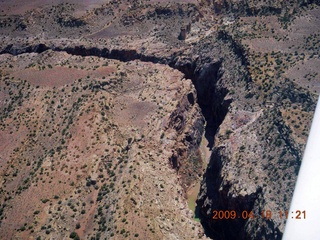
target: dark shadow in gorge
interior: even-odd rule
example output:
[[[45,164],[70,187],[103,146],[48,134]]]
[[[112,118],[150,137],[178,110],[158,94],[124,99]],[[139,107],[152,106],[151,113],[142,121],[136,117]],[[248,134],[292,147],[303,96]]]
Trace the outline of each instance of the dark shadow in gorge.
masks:
[[[222,176],[221,178],[222,161],[226,161],[224,154],[224,147],[215,148],[212,153],[209,165],[204,175],[202,185],[206,187],[204,195],[198,198],[196,212],[201,221],[201,223],[204,228],[206,236],[218,240],[225,240],[242,239],[240,240],[250,239],[246,231],[246,225],[249,219],[250,218],[245,218],[250,211],[252,211],[255,201],[261,194],[261,190],[260,188],[255,192],[251,194],[243,196],[238,196],[234,197],[229,194],[229,191],[231,187],[231,183],[224,184],[221,189]],[[222,210],[237,211],[237,217],[234,219],[221,219],[213,220],[213,210]],[[244,211],[245,215],[242,215]]]
[[[224,71],[222,66],[223,60],[212,62],[204,64],[197,63],[201,61],[191,62],[182,62],[175,63],[172,67],[176,68],[185,74],[186,78],[191,79],[195,87],[197,94],[197,102],[206,121],[205,132],[205,136],[208,142],[208,146],[211,151],[214,145],[214,137],[220,125],[224,119],[228,111],[228,108],[231,103],[231,100],[225,101],[224,98],[228,92],[227,89],[217,84],[220,81]]]

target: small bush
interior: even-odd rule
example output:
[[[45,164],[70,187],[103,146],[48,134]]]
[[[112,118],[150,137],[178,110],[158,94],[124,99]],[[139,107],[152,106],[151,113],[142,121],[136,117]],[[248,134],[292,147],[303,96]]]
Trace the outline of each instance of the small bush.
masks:
[[[69,237],[73,239],[80,240],[80,239],[77,233],[76,232],[72,232]]]

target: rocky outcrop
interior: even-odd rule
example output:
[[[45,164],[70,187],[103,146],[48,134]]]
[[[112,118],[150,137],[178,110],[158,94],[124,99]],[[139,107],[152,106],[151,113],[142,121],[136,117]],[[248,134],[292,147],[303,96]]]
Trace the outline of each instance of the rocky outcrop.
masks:
[[[232,13],[238,16],[244,16],[267,15],[280,14],[287,11],[289,12],[300,7],[304,5],[313,4],[311,3],[320,4],[319,0],[298,0],[287,2],[289,1],[263,1],[243,0],[239,1],[235,0],[204,0],[205,3],[210,5],[216,13],[225,13],[227,12]]]
[[[230,196],[229,190],[232,184],[231,182],[223,182],[221,172],[224,162],[231,161],[227,157],[223,147],[215,148],[212,153],[210,163],[205,174],[201,189],[201,193],[199,197],[198,203],[200,214],[203,218],[201,219],[208,236],[218,240],[227,239],[251,239],[245,228],[247,221],[247,219],[242,218],[240,209],[249,212],[253,210],[254,203],[258,199],[262,192],[262,188],[259,188],[253,193],[234,196]],[[231,220],[225,219],[213,220],[214,212],[216,210],[235,210],[241,217]]]
[[[192,79],[197,91],[199,105],[206,120],[205,135],[212,153],[208,167],[204,175],[197,203],[197,213],[206,231],[207,235],[215,239],[281,239],[284,228],[284,219],[279,217],[279,210],[283,211],[289,208],[288,196],[291,196],[301,159],[301,149],[294,140],[278,109],[274,107],[260,107],[254,107],[258,102],[250,101],[251,96],[244,95],[235,97],[236,92],[256,91],[248,70],[249,60],[246,53],[240,43],[235,41],[232,37],[218,33],[217,38],[221,40],[221,45],[215,45],[216,52],[219,48],[221,59],[216,59],[214,50],[210,53],[204,48],[195,47],[194,58],[180,57],[174,65]],[[219,211],[232,210],[237,211],[237,219],[233,220],[227,219],[212,219],[215,210]],[[314,108],[314,103],[309,96],[303,100],[303,105],[307,107],[311,103]],[[265,218],[261,213],[268,210],[274,215],[270,218]],[[301,98],[295,90],[291,98],[294,102]],[[254,218],[244,218],[241,213],[253,213]],[[204,44],[209,44],[208,48],[215,49],[210,43],[204,41]]]
[[[77,45],[73,44],[65,46],[60,44],[56,44],[51,42],[44,42],[46,43],[30,44],[10,44],[0,49],[0,54],[4,54],[6,53],[14,55],[18,55],[26,53],[41,53],[47,50],[60,51],[58,52],[64,51],[68,53],[73,55],[84,56],[94,56],[106,58],[110,59],[114,59],[126,62],[126,61],[139,60],[146,62],[161,63],[167,63],[173,59],[163,58],[151,55],[145,55],[139,52],[135,49],[110,49],[105,47],[88,45],[88,46],[81,44]]]
[[[187,38],[187,34],[190,33],[191,28],[191,24],[186,25],[188,26],[183,27],[180,29],[180,33],[178,37],[179,40],[185,40]]]
[[[76,18],[72,16],[67,15],[63,15],[59,17],[58,16],[57,20],[56,20],[59,25],[63,27],[79,27],[83,26],[87,24],[84,20]]]
[[[204,130],[204,119],[198,106],[197,101],[197,92],[191,92],[186,95],[183,98],[179,103],[175,111],[171,113],[166,130],[167,134],[175,130],[177,138],[176,141],[178,143],[173,151],[172,155],[169,159],[171,166],[181,175],[182,185],[186,191],[190,185],[195,182],[202,173],[203,160],[198,150]]]

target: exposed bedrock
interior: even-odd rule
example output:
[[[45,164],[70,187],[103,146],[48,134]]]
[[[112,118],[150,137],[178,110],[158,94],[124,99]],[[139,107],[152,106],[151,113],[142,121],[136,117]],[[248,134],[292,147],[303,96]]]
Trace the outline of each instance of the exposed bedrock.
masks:
[[[229,161],[223,148],[215,148],[212,154],[211,159],[203,180],[199,197],[197,203],[197,213],[208,237],[219,240],[230,239],[281,239],[282,234],[272,220],[253,219],[248,218],[248,214],[253,213],[254,216],[257,217],[255,209],[260,209],[262,212],[265,201],[261,187],[257,187],[255,191],[249,194],[237,195],[230,194],[231,182],[226,182],[222,179],[221,172],[223,162]],[[236,219],[223,219],[213,220],[214,213],[215,209],[217,211],[223,210],[236,211],[237,215]]]
[[[252,162],[247,166],[241,166],[239,163],[234,165],[236,151],[235,144],[226,138],[221,140],[221,135],[225,133],[225,129],[231,127],[229,122],[239,111],[229,110],[233,100],[227,96],[231,86],[226,83],[230,77],[223,75],[230,69],[224,69],[225,60],[221,60],[202,65],[198,71],[196,66],[195,74],[192,79],[197,90],[199,104],[206,120],[205,135],[209,144],[208,146],[212,152],[210,159],[209,164],[203,177],[200,192],[198,196],[196,214],[200,219],[203,226],[208,237],[221,240],[230,239],[281,239],[282,233],[279,229],[279,225],[275,224],[273,219],[268,220],[257,217],[264,209],[270,199],[264,195],[266,190],[265,186],[261,184],[257,184],[249,178],[246,172],[248,168],[257,168]],[[228,210],[237,212],[237,219],[232,220],[223,219],[213,220],[213,215],[215,210]],[[251,141],[249,137],[240,135],[239,138],[249,138],[240,143],[244,146],[249,145]],[[246,216],[242,216],[242,212],[255,214],[256,218],[252,219]],[[251,130],[250,135],[256,135],[255,130]],[[250,156],[244,156],[244,158],[250,159]],[[226,122],[226,115],[230,115],[229,116]],[[246,186],[251,190],[245,190]],[[244,180],[247,183],[240,183]],[[238,173],[230,173],[239,171]],[[218,137],[219,142],[216,142]],[[262,143],[257,142],[258,145]]]
[[[220,84],[216,84],[219,82],[224,70],[221,66],[223,60],[219,60],[219,61],[207,64],[202,67],[202,69],[198,70],[193,80],[198,96],[199,100],[198,102],[201,108],[206,121],[205,135],[209,143],[209,148],[212,149],[214,142],[214,136],[219,126],[224,119],[228,111],[228,108],[231,102],[231,99],[225,100],[224,98],[229,91]]]
[[[258,136],[258,128],[254,123],[262,114],[261,109],[249,113],[245,108],[233,103],[233,98],[229,95],[230,90],[238,91],[234,84],[238,84],[239,92],[246,90],[251,83],[246,73],[246,66],[243,52],[228,37],[221,39],[230,43],[229,50],[225,47],[224,51],[233,51],[233,55],[229,58],[225,55],[220,58],[211,57],[200,52],[205,51],[212,55],[219,56],[220,52],[212,53],[213,46],[194,51],[200,55],[174,53],[169,57],[159,57],[152,55],[144,55],[136,50],[128,49],[112,49],[72,44],[67,46],[60,44],[42,43],[30,46],[18,46],[10,45],[0,50],[2,54],[7,53],[15,55],[30,52],[40,53],[49,49],[55,51],[65,51],[70,54],[82,56],[95,56],[116,59],[122,61],[136,60],[166,64],[184,73],[186,78],[191,79],[197,92],[190,92],[181,99],[179,104],[171,114],[168,122],[164,129],[166,136],[173,132],[177,143],[169,160],[172,166],[179,174],[182,186],[185,190],[202,176],[202,161],[199,147],[204,130],[208,145],[212,152],[208,167],[204,175],[197,201],[197,212],[208,236],[217,239],[263,239],[281,239],[280,223],[275,224],[272,220],[250,219],[222,220],[212,221],[213,210],[232,210],[261,212],[266,205],[265,201],[281,203],[280,195],[275,195],[279,199],[270,201],[270,196],[275,196],[269,189],[273,189],[273,185],[263,186],[264,179],[260,181],[259,171],[270,177],[275,171],[267,166],[274,166],[268,162],[262,163],[258,167],[250,160],[259,158],[259,149],[267,149],[267,145],[260,144],[261,141]],[[231,142],[227,139],[217,143],[217,135],[222,134],[221,127],[232,130],[230,116],[242,118],[240,128],[247,132],[235,129],[238,133],[229,132],[236,141],[245,144],[249,142],[253,142],[252,146],[257,149],[251,151],[249,155],[244,157],[248,163],[245,167],[239,166],[235,155],[242,146]],[[251,180],[248,178],[251,167],[255,169],[252,174],[256,173]],[[232,177],[227,176],[230,168],[234,172]],[[252,180],[255,176],[259,176],[256,183]],[[217,47],[228,45],[220,42]],[[287,169],[280,169],[284,176]],[[265,116],[265,119],[275,119],[271,116]],[[242,179],[245,183],[239,183],[236,179]],[[242,187],[248,187],[247,191],[242,191]],[[231,111],[236,106],[240,109]],[[228,116],[230,123],[225,123]],[[280,177],[274,176],[275,181]],[[294,182],[294,177],[289,181]],[[288,187],[292,190],[292,184]]]
[[[208,146],[211,150],[214,145],[214,137],[219,126],[222,122],[227,114],[231,99],[224,99],[228,92],[223,84],[219,84],[224,71],[222,65],[223,59],[216,60],[212,59],[204,64],[198,59],[193,59],[186,57],[178,57],[172,62],[168,64],[184,73],[187,78],[191,79],[195,87],[197,94],[197,99],[191,94],[187,95],[189,103],[193,104],[195,99],[201,108],[201,112],[205,120],[205,128],[204,125],[204,121],[200,118],[193,122],[190,134],[187,134],[182,142],[188,142],[188,159],[186,160],[182,149],[175,153],[170,160],[173,167],[179,170],[188,186],[196,180],[195,171],[199,174],[201,174],[202,162],[201,155],[198,150],[203,132],[208,142]],[[170,122],[183,122],[186,117],[183,113],[187,111],[180,111],[179,114],[175,112],[177,119]],[[189,168],[191,164],[194,168]]]
[[[245,229],[246,220],[242,218],[232,220],[234,221],[226,220],[212,221],[213,213],[213,208],[218,210],[223,209],[245,209],[252,210],[255,201],[261,192],[261,188],[254,193],[247,195],[234,197],[228,195],[231,183],[223,185],[223,188],[220,187],[222,182],[221,175],[222,161],[226,161],[223,147],[214,150],[211,157],[211,160],[204,177],[204,181],[202,184],[202,190],[200,199],[198,201],[198,210],[204,227],[207,235],[215,239],[245,239],[246,234]]]
[[[214,239],[247,239],[248,233],[246,228],[247,220],[243,219],[237,219],[231,222],[230,220],[212,221],[213,209],[241,209],[252,210],[256,200],[261,194],[261,188],[257,188],[255,192],[247,195],[230,196],[229,192],[232,182],[223,182],[221,172],[222,165],[229,161],[228,157],[228,153],[225,153],[223,147],[215,147],[215,136],[225,118],[230,106],[232,99],[226,98],[228,91],[222,77],[224,73],[223,60],[221,60],[211,62],[195,67],[193,74],[190,74],[190,68],[185,67],[180,69],[191,77],[197,91],[199,105],[206,120],[205,132],[205,136],[208,141],[208,146],[212,153],[209,164],[205,173],[197,205],[196,213],[200,218],[208,236]]]
[[[283,1],[265,1],[259,0],[257,1],[249,0],[204,0],[203,3],[209,4],[216,13],[221,13],[225,12],[232,13],[236,15],[249,16],[264,15],[281,14],[281,13],[293,11],[298,8],[310,4],[320,4],[320,0],[305,0]]]
[[[36,44],[28,45],[23,44],[19,45],[15,44],[10,44],[0,50],[0,54],[8,54],[17,55],[27,53],[41,53],[48,50],[59,51],[64,51],[71,55],[84,56],[93,56],[119,60],[124,62],[129,61],[136,60],[140,60],[145,62],[162,63],[168,63],[172,59],[167,59],[154,56],[145,55],[140,53],[134,49],[111,49],[104,47],[96,47],[81,45],[76,45],[74,44],[70,45],[46,43],[40,43]]]
[[[291,137],[278,109],[273,107],[267,108],[246,99],[244,96],[234,97],[230,92],[246,93],[254,88],[254,84],[247,72],[247,60],[244,52],[231,38],[220,38],[229,44],[233,57],[229,58],[222,54],[220,59],[203,55],[192,57],[179,57],[173,66],[181,71],[192,80],[197,91],[198,102],[206,121],[205,134],[208,141],[208,146],[212,152],[209,164],[205,172],[198,197],[196,213],[205,229],[207,236],[216,239],[281,239],[284,227],[285,219],[278,216],[279,210],[285,211],[289,206],[288,198],[292,193],[297,172],[301,157],[301,152]],[[237,211],[237,220],[212,219],[214,210],[222,210]],[[261,212],[268,210],[275,215],[269,219],[261,217]],[[244,214],[251,212],[255,215],[252,219]],[[281,141],[281,147],[271,143],[274,141]]]
[[[213,137],[217,129],[223,120],[228,110],[228,106],[230,105],[231,101],[230,99],[226,100],[224,98],[228,92],[223,84],[219,84],[222,76],[224,72],[222,65],[223,59],[215,60],[209,60],[208,63],[201,63],[201,60],[197,59],[193,61],[190,59],[186,59],[180,58],[174,63],[173,67],[178,69],[185,74],[187,78],[191,79],[196,89],[198,98],[198,103],[206,120],[206,129],[205,133],[208,140]],[[213,142],[210,141],[211,149]]]

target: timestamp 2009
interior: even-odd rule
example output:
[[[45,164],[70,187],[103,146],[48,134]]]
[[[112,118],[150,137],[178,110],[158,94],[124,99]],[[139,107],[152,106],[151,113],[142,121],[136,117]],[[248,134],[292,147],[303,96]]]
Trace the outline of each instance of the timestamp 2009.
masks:
[[[254,214],[253,211],[249,211],[245,210],[241,211],[229,210],[214,210],[213,213],[213,217],[211,217],[215,220],[223,220],[232,219],[230,220],[237,219],[251,219],[256,218],[271,219],[276,217],[282,219],[286,219],[290,218],[295,219],[306,219],[307,215],[305,210],[300,210],[292,211],[289,217],[289,212],[290,211],[283,211],[273,212],[269,210],[266,210],[262,211],[258,214]]]

